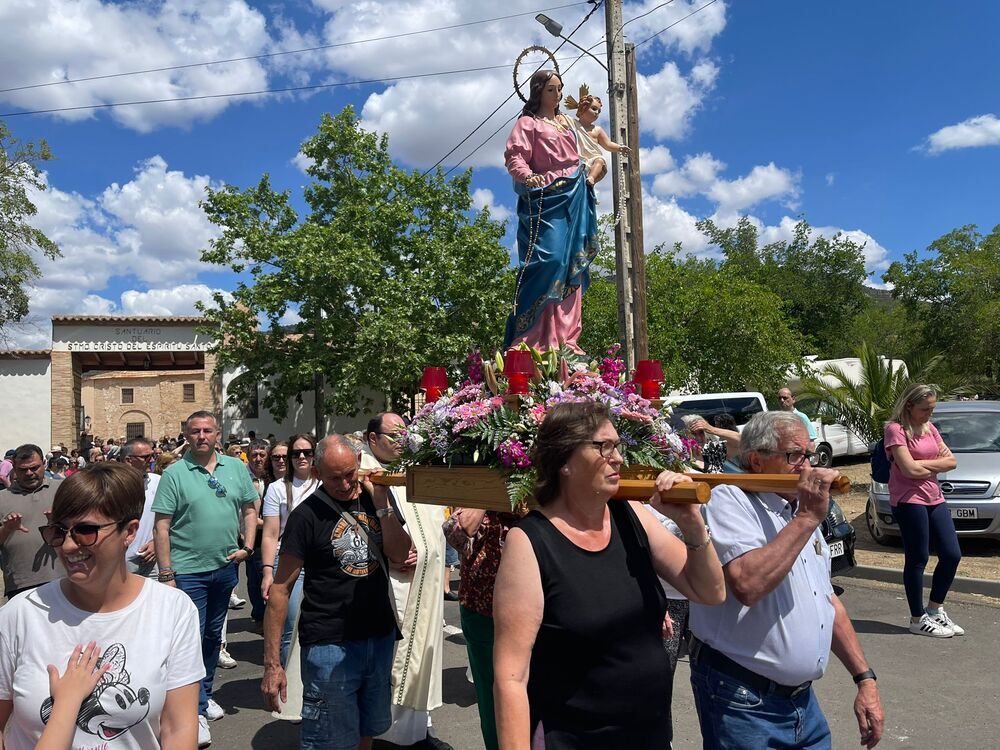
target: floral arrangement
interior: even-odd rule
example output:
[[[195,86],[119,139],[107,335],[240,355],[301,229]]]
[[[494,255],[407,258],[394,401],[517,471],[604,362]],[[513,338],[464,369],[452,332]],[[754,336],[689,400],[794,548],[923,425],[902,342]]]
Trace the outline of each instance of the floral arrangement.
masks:
[[[505,396],[504,361],[500,354],[486,362],[476,353],[468,357],[468,378],[455,390],[449,390],[441,398],[421,408],[399,439],[403,441],[403,452],[395,468],[400,470],[419,464],[473,465],[497,468],[506,474],[508,494],[513,508],[527,501],[533,492],[535,473],[531,457],[538,426],[552,407],[565,401],[599,401],[608,405],[621,442],[624,464],[680,469],[690,457],[690,446],[669,426],[669,409],[658,410],[636,392],[634,384],[626,382],[626,369],[616,344],[599,363],[576,362],[564,352],[530,350],[536,368],[527,394],[516,397]]]

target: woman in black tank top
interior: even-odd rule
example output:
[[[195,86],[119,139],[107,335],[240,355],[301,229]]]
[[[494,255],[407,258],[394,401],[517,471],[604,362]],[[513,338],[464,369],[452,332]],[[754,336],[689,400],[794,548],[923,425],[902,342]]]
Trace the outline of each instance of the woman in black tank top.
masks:
[[[725,598],[722,570],[697,506],[664,505],[655,495],[656,508],[674,519],[685,533],[687,547],[637,504],[608,501],[616,491],[622,459],[617,449],[618,436],[606,406],[595,403],[569,403],[556,406],[542,423],[534,450],[539,477],[535,496],[542,510],[533,512],[508,534],[494,593],[496,711],[501,750],[665,750],[670,740],[671,667],[663,647],[662,628],[667,604],[657,576],[661,576],[693,601],[715,605]],[[656,481],[659,492],[688,478],[665,471]]]

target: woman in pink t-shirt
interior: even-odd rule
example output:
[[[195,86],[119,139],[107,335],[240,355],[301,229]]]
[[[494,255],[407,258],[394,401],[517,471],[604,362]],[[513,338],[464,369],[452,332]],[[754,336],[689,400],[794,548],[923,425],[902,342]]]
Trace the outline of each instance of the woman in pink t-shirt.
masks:
[[[943,608],[944,600],[953,581],[961,558],[961,553],[953,521],[937,480],[937,474],[955,469],[957,462],[930,420],[936,404],[936,393],[930,386],[915,384],[906,388],[895,405],[892,416],[885,428],[884,445],[891,462],[889,490],[892,513],[901,531],[904,548],[904,587],[911,615],[910,633],[933,637],[947,637],[964,634],[964,630],[952,621]],[[923,607],[923,575],[928,559],[931,538],[934,542],[938,557],[927,607]]]

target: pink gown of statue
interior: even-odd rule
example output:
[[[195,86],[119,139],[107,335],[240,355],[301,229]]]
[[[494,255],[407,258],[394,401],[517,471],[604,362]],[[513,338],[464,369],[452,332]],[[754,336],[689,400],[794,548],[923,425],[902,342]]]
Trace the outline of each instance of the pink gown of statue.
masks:
[[[569,126],[561,129],[538,118],[522,116],[517,121],[507,141],[505,153],[506,168],[516,182],[523,183],[532,174],[544,175],[546,187],[562,178],[572,176],[580,167],[581,161],[574,132]],[[560,301],[546,304],[529,330],[515,337],[508,345],[513,346],[522,341],[535,348],[542,350],[559,347],[561,342],[579,354],[583,353],[577,343],[582,330],[581,319],[582,291],[577,285]]]

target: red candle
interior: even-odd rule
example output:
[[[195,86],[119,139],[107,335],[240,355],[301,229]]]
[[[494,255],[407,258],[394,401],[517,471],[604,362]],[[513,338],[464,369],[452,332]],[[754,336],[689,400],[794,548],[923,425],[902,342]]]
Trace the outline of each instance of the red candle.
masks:
[[[506,354],[504,365],[504,374],[508,380],[508,393],[514,395],[523,395],[528,394],[528,385],[530,378],[534,373],[534,365],[531,354],[528,350],[512,349]]]
[[[650,399],[655,399],[660,397],[660,383],[664,380],[661,361],[657,360],[640,360],[637,363],[634,375],[634,380],[640,384],[641,394],[643,398]]]
[[[445,367],[425,367],[420,386],[426,393],[426,403],[432,403],[439,399],[448,386],[447,374]]]

